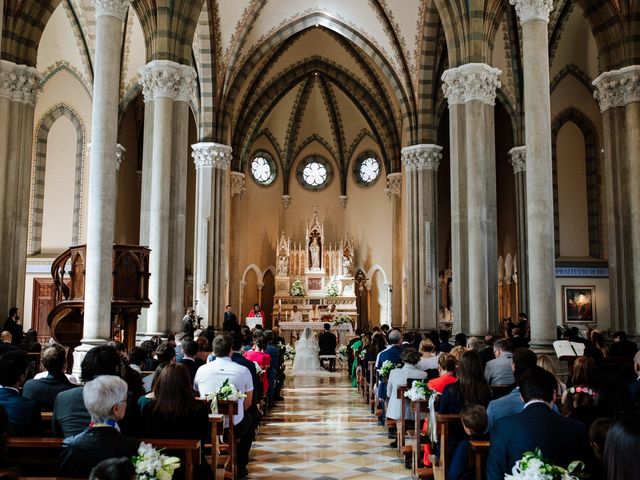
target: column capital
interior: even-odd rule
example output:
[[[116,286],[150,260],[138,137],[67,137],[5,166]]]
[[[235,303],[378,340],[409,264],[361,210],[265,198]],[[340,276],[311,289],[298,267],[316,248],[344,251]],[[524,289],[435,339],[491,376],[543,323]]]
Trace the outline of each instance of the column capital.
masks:
[[[129,2],[128,0],[93,0],[95,12],[96,17],[105,16],[111,16],[115,17],[124,22]]]
[[[526,146],[517,146],[510,149],[508,153],[510,158],[510,162],[512,166],[514,174],[517,174],[526,171]]]
[[[246,190],[245,177],[244,173],[232,171],[231,174],[231,186],[230,184],[231,192],[231,197],[241,197]]]
[[[139,69],[139,82],[143,89],[143,94],[146,101],[151,101],[157,98],[163,97],[178,101],[188,102],[195,91],[196,87],[196,70],[190,66],[180,64],[167,60],[155,60],[148,63]]]
[[[43,77],[35,68],[5,60],[0,60],[0,97],[10,100],[34,106],[38,95],[42,88],[41,86]]]
[[[426,169],[437,171],[442,157],[441,151],[443,147],[433,144],[419,144],[405,147],[401,149],[402,162],[405,164],[407,171],[414,171]]]
[[[510,4],[515,6],[516,12],[520,20],[521,24],[523,24],[533,20],[541,20],[547,23],[549,22],[549,17],[550,13],[553,9],[553,0],[509,0]]]
[[[402,190],[402,172],[397,172],[388,174],[386,178],[386,185],[385,192],[389,198],[392,198],[394,195],[400,198]]]
[[[232,148],[226,145],[210,142],[203,142],[192,145],[192,156],[197,171],[198,170],[204,167],[213,167],[225,170],[229,168],[231,161]]]
[[[443,82],[442,88],[445,96],[448,100],[449,106],[477,100],[492,106],[494,106],[497,89],[501,87],[501,83],[499,79],[502,71],[483,63],[469,63],[458,67],[449,69],[444,72],[441,78]]]
[[[598,76],[592,83],[595,86],[594,97],[598,102],[602,113],[610,108],[624,106],[630,103],[640,101],[640,65],[634,65],[615,70],[605,72]]]

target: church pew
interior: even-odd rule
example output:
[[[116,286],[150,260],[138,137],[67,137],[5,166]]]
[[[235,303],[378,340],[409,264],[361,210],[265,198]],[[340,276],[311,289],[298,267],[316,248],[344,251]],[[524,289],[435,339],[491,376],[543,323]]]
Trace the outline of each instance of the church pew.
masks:
[[[405,400],[404,394],[408,389],[408,385],[398,385],[396,392],[397,399],[402,402],[402,406],[400,415],[400,419],[397,426],[397,447],[398,451],[402,456],[403,448],[405,445],[405,436],[406,432],[405,425]]]
[[[204,446],[205,449],[211,449],[211,464],[214,471],[215,478],[223,478],[226,471],[230,472],[231,478],[235,478],[236,466],[236,448],[237,440],[235,436],[234,423],[233,424],[234,416],[238,414],[238,406],[236,401],[218,401],[218,414],[210,414],[209,419],[211,430],[211,443]],[[225,416],[228,420],[228,433],[226,442],[219,442],[220,437],[223,437],[224,431],[224,420]],[[211,402],[203,398],[199,399],[206,403],[209,410],[211,407]]]
[[[33,477],[50,477],[52,472],[56,472],[63,445],[63,439],[56,437],[11,437],[7,443],[7,451],[10,463],[21,467],[24,474]],[[201,464],[201,441],[192,439],[141,439],[141,441],[152,445],[156,448],[166,450],[165,454],[181,457],[181,467],[179,471],[183,472],[185,480],[193,478],[195,466]]]
[[[433,468],[429,467],[420,467],[422,453],[423,453],[420,442],[421,438],[419,433],[421,430],[421,416],[428,416],[428,401],[411,401],[412,409],[414,416],[414,429],[415,433],[412,443],[412,479],[418,480],[435,478]]]
[[[490,442],[487,440],[482,441],[472,440],[470,443],[470,453],[473,457],[473,463],[475,471],[475,480],[486,480],[486,462],[490,446]]]
[[[461,422],[459,414],[446,414],[436,413],[436,418],[439,441],[440,453],[438,467],[438,471],[442,473],[442,478],[447,479],[448,468],[450,459],[453,452],[450,452],[448,446],[450,426],[454,423]]]
[[[492,397],[494,400],[503,397],[507,395],[515,388],[514,385],[492,385],[490,386],[492,393]]]
[[[375,412],[377,402],[376,401],[376,396],[377,392],[376,388],[377,376],[377,372],[375,368],[375,361],[368,361],[368,386],[369,384],[368,393],[368,404],[370,405],[371,413]]]

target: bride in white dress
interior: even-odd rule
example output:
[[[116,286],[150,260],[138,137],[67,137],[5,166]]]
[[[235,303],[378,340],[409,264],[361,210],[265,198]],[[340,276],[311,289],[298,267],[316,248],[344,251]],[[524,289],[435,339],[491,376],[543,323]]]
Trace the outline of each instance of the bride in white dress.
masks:
[[[323,373],[328,373],[321,367],[319,359],[319,346],[311,328],[306,326],[301,337],[295,344],[295,355],[292,370],[294,375],[303,375]]]

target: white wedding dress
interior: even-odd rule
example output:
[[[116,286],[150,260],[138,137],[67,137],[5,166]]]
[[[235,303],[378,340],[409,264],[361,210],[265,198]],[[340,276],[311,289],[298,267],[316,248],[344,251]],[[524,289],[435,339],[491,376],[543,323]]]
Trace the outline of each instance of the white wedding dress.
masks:
[[[321,367],[319,359],[319,347],[318,342],[313,333],[313,330],[306,326],[301,337],[295,344],[295,355],[292,369],[293,375],[323,374],[328,372]]]

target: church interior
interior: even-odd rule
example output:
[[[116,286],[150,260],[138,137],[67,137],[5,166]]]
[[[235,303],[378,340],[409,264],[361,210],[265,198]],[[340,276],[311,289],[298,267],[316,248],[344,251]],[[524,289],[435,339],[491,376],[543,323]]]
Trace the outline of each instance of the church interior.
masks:
[[[422,354],[422,342],[456,337],[456,346],[494,350],[493,339],[523,337],[523,346],[551,358],[560,383],[573,389],[574,362],[622,341],[634,345],[640,333],[640,2],[631,0],[0,0],[0,211],[0,312],[19,313],[18,336],[31,332],[36,344],[64,346],[68,373],[78,377],[89,351],[117,340],[129,354],[149,340],[183,346],[175,334],[207,338],[209,354],[232,312],[238,327],[280,332],[282,385],[268,395],[249,464],[249,478],[468,478],[448,476],[449,451],[431,463],[420,441],[419,414],[386,419],[391,400],[375,387],[389,382],[372,353],[378,332],[392,348],[391,332],[399,331]],[[330,356],[341,376],[301,378],[291,375],[289,354],[309,323],[319,338],[327,321],[338,341]],[[637,345],[631,354],[611,355],[607,365],[631,383],[640,373]],[[611,458],[591,478],[634,478],[611,466]],[[563,357],[553,342],[563,339],[586,346]],[[491,450],[470,442],[478,460],[492,464]],[[476,478],[501,478],[483,464],[475,464]],[[225,473],[240,478],[246,464]],[[445,425],[433,414],[433,429]],[[640,402],[640,385],[630,389]]]

